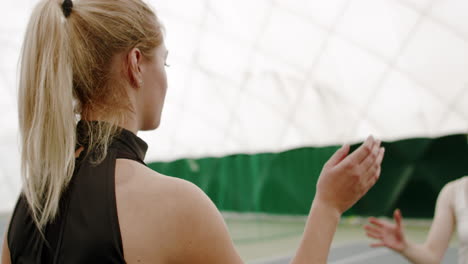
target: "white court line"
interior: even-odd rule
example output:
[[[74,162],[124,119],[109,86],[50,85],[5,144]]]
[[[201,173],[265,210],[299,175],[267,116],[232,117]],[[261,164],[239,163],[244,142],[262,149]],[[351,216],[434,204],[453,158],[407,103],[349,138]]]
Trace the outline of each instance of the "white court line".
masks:
[[[389,251],[385,249],[375,249],[375,250],[353,255],[344,259],[338,260],[332,262],[328,264],[344,264],[355,263],[359,263],[359,261],[365,260],[376,257],[384,255],[389,253]]]

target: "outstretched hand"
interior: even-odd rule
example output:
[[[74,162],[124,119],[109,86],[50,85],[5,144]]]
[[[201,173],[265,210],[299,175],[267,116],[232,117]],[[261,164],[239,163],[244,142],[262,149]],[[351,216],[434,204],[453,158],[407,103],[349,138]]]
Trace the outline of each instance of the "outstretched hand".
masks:
[[[371,238],[379,240],[379,241],[370,245],[372,247],[386,247],[400,253],[404,251],[407,247],[407,243],[405,239],[402,221],[402,216],[400,210],[394,210],[394,217],[395,223],[378,219],[373,217],[369,218],[370,225],[365,225],[366,235]]]
[[[380,146],[381,142],[370,136],[359,148],[349,155],[350,145],[345,145],[338,150],[327,162],[324,166],[317,184],[317,188],[316,199],[329,206],[337,210],[341,214],[347,210],[359,200],[376,182],[380,176],[381,164],[384,154],[384,148]]]

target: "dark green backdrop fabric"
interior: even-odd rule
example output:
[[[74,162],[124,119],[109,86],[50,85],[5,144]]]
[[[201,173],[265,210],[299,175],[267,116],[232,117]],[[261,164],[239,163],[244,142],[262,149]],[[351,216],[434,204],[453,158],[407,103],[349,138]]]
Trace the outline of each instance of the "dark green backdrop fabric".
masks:
[[[307,214],[315,193],[315,184],[323,165],[339,146],[329,147],[308,147],[295,149],[279,153],[264,153],[252,155],[239,154],[216,158],[184,159],[171,162],[157,162],[148,164],[151,168],[166,175],[179,177],[190,181],[201,187],[222,211],[259,212],[279,214]],[[434,139],[418,138],[382,143],[387,148],[382,167],[381,178],[365,197],[345,214],[350,215],[390,215],[395,208],[400,208],[407,217],[432,217],[436,199],[441,188],[448,182],[468,174],[468,144],[466,135],[452,135]],[[352,145],[353,150],[359,145]]]

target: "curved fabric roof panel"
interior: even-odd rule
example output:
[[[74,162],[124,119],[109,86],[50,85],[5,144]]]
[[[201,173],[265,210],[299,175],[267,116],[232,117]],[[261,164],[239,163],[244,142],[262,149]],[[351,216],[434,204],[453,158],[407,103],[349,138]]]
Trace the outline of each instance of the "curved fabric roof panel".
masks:
[[[303,146],[320,146],[360,141],[371,133],[387,141],[411,137],[430,137],[468,132],[468,2],[463,0],[343,0],[321,1],[295,0],[211,0],[155,0],[149,2],[156,10],[166,28],[166,44],[169,50],[169,88],[161,125],[158,130],[139,134],[150,144],[147,161],[166,161],[190,157],[221,156],[234,153],[275,152]],[[0,12],[0,92],[1,122],[0,141],[0,210],[11,207],[19,187],[19,165],[16,102],[16,68],[24,30],[35,1],[18,0],[1,3]]]

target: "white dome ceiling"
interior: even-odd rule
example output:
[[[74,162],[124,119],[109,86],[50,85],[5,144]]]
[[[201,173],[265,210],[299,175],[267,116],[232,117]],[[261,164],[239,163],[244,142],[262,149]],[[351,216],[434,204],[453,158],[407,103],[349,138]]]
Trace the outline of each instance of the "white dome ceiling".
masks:
[[[168,72],[169,87],[160,128],[156,131],[139,133],[150,145],[147,161],[165,161],[189,157],[219,156],[235,153],[253,153],[284,150],[297,147],[326,145],[360,141],[371,133],[385,140],[393,140],[411,137],[431,137],[468,131],[468,15],[468,2],[464,0],[342,0],[319,1],[298,0],[204,0],[150,0],[166,28],[166,45],[170,51]],[[0,100],[2,129],[0,135],[0,210],[11,207],[19,189],[19,165],[16,102],[16,68],[24,30],[35,1],[17,0],[1,2],[0,15]]]

